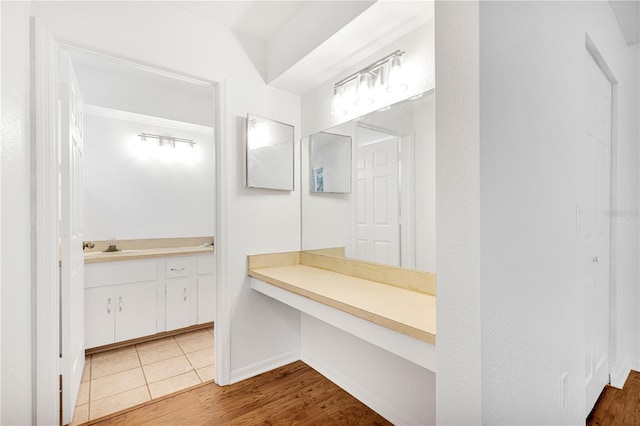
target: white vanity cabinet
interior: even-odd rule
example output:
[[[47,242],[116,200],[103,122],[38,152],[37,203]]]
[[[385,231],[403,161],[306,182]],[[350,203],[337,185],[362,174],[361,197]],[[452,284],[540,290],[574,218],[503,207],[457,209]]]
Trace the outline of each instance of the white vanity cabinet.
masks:
[[[193,286],[192,267],[192,258],[178,258],[176,259],[168,259],[161,263],[160,267],[164,266],[165,286],[165,331],[182,328],[195,324],[197,315],[195,303],[192,303]]]
[[[90,348],[178,329],[214,321],[216,305],[215,259],[213,254],[204,255],[172,256],[144,259],[134,259],[85,264],[85,347]]]
[[[156,264],[155,260],[143,260],[108,262],[85,265],[85,347],[89,348],[157,333],[157,275]]]
[[[215,321],[217,302],[215,267],[215,257],[211,255],[209,256],[197,256],[196,261],[197,281],[196,286],[198,295],[197,300],[197,310],[198,314],[197,319],[198,324]]]

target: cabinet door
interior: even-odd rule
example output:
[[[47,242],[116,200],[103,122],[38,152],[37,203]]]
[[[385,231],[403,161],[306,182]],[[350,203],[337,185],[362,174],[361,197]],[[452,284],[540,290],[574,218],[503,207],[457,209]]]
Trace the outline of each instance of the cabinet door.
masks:
[[[116,296],[115,305],[116,309],[115,328],[115,341],[121,341],[154,334],[157,332],[156,321],[156,281],[136,283],[116,286]]]
[[[115,299],[115,292],[113,287],[97,287],[85,289],[85,347],[90,348],[104,345],[114,343],[114,318],[116,306]]]
[[[197,277],[198,283],[198,324],[209,322],[215,320],[217,303],[216,292],[216,280],[215,274],[209,274],[207,275],[201,275]]]
[[[187,277],[183,278],[166,280],[166,327],[168,331],[185,327],[191,326],[190,315],[191,296],[190,287],[191,280]]]

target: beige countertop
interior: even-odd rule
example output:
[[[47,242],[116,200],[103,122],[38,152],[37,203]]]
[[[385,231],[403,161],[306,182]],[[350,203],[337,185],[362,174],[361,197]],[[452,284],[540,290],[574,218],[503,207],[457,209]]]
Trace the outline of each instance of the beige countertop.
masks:
[[[197,246],[175,247],[151,248],[127,249],[117,252],[105,253],[101,251],[88,251],[84,252],[84,264],[116,261],[173,256],[177,256],[203,254],[213,253],[213,246],[207,246],[199,245]]]
[[[435,344],[436,336],[436,296],[377,282],[303,264],[288,265],[249,269],[249,275],[276,286],[372,322],[431,344]]]

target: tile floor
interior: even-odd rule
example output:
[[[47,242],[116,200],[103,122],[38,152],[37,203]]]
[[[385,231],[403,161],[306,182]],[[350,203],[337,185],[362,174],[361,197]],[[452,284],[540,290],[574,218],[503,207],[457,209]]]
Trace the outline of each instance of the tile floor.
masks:
[[[85,367],[73,419],[71,425],[77,425],[103,416],[206,381],[213,380],[214,369],[213,328],[208,328],[174,336],[117,349],[88,356],[85,361]]]

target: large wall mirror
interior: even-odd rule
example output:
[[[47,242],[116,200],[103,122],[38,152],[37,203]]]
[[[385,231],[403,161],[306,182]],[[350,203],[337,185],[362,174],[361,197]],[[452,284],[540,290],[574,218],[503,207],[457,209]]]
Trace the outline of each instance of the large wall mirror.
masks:
[[[344,247],[346,257],[436,273],[435,232],[435,94],[432,90],[422,94],[303,139],[301,152],[302,194],[302,250],[309,250]],[[350,163],[351,192],[314,192],[314,139],[325,138],[322,134],[339,135],[350,140],[350,152],[344,150],[345,144],[336,144],[336,149],[342,150],[323,157]]]
[[[251,188],[258,188],[290,191],[294,189],[294,126],[279,122],[253,114],[248,114],[247,121],[246,168],[246,185]]]

